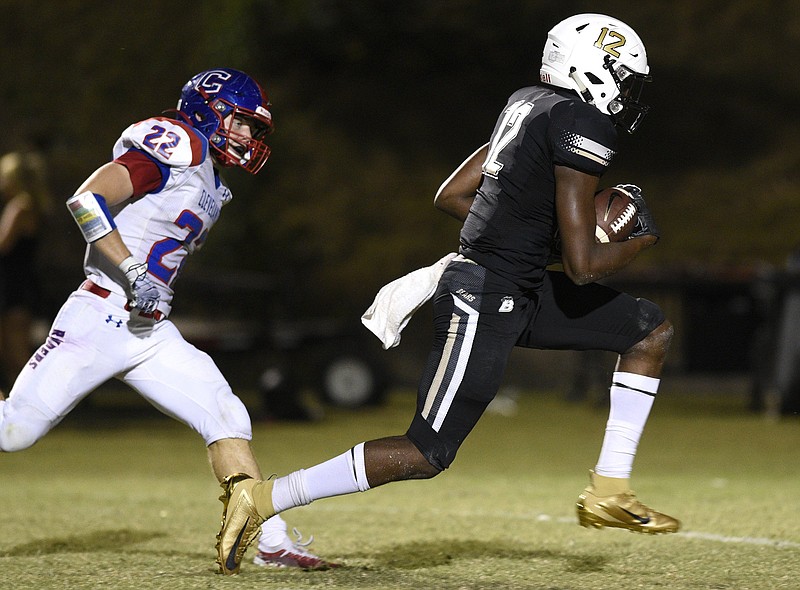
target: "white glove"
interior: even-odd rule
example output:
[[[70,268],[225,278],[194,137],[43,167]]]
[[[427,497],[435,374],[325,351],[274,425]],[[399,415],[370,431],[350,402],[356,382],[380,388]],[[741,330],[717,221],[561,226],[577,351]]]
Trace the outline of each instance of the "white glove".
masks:
[[[130,306],[139,309],[141,313],[151,313],[155,311],[160,299],[160,294],[158,289],[147,274],[147,264],[136,261],[133,257],[127,257],[119,266],[125,275],[130,285],[130,290],[132,297],[130,302]]]

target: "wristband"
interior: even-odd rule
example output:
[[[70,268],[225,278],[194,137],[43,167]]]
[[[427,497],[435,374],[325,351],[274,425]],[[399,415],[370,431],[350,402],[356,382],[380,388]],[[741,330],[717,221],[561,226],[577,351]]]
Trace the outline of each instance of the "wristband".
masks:
[[[103,237],[116,229],[116,225],[107,206],[105,198],[101,195],[87,191],[73,196],[67,200],[66,205],[76,222],[87,243],[91,243]]]
[[[118,268],[124,273],[126,273],[133,266],[138,264],[138,262],[133,256],[129,256],[122,261],[122,262],[118,264]]]

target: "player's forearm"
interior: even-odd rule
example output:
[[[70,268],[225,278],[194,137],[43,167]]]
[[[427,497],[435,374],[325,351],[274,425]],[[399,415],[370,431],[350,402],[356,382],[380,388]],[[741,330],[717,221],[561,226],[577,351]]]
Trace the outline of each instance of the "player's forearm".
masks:
[[[117,267],[125,260],[131,256],[131,252],[124,243],[118,230],[116,229],[110,233],[96,241],[92,242],[92,246]]]
[[[588,284],[612,275],[624,268],[633,261],[640,252],[655,243],[655,238],[651,236],[644,236],[640,238],[633,238],[622,242],[600,243],[593,243],[582,252],[575,253],[565,244],[562,263],[567,276],[578,285]]]
[[[434,199],[434,205],[440,210],[461,221],[466,219],[482,179],[482,164],[486,157],[488,149],[488,144],[478,149],[457,168],[440,187]]]

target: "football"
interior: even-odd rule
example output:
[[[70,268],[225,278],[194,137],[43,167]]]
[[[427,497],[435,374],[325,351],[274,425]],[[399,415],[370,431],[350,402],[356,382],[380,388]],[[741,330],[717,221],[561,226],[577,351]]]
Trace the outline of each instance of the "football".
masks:
[[[636,207],[629,193],[619,188],[607,188],[598,192],[595,196],[596,224],[596,240],[602,243],[623,241],[629,237],[633,230],[636,223]]]

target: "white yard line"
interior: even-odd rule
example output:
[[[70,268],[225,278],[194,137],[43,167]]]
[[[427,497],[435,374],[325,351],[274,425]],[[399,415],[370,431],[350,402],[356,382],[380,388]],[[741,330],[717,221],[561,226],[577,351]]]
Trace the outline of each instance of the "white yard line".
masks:
[[[747,545],[771,547],[778,549],[800,549],[800,543],[792,541],[759,537],[733,536],[697,531],[682,531],[669,536],[676,536],[691,539],[729,544]],[[558,516],[553,516],[541,513],[527,513],[521,514],[496,511],[472,511],[468,513],[461,511],[446,511],[439,509],[425,511],[429,513],[434,512],[443,516],[466,518],[486,518],[509,519],[516,521],[552,522],[560,524],[577,525],[576,517]],[[378,508],[359,506],[325,506],[323,502],[315,505],[311,510],[320,510],[332,512],[385,513],[400,513],[401,509]]]
[[[746,537],[730,536],[694,531],[677,532],[676,535],[694,539],[713,541],[723,543],[751,545],[767,546],[782,549],[800,549],[800,543],[776,539],[753,537]]]

